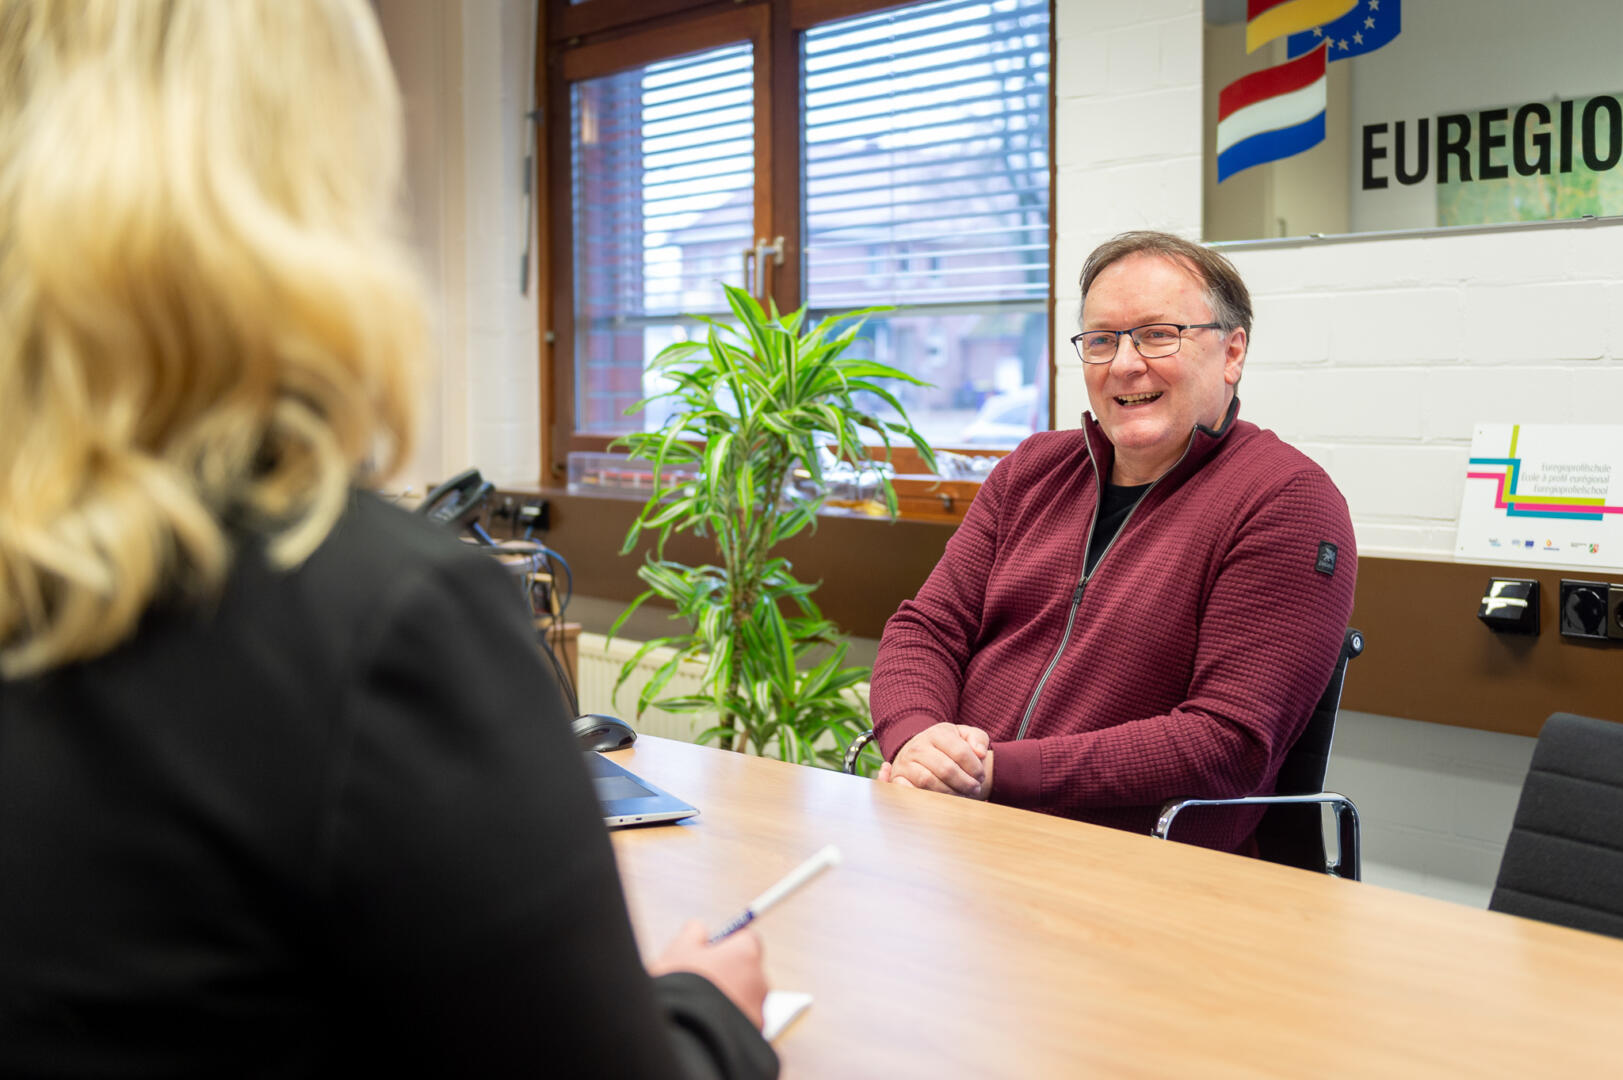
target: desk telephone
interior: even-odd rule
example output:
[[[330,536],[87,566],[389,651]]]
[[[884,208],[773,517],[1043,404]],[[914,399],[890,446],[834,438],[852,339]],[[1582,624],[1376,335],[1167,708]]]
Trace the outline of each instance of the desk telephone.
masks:
[[[470,468],[444,482],[431,490],[418,507],[417,512],[440,524],[458,529],[468,526],[476,521],[483,506],[495,491],[495,484],[484,481],[478,468]]]

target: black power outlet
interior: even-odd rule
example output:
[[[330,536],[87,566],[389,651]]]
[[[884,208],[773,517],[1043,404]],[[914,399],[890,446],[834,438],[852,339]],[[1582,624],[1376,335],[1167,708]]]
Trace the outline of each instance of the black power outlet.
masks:
[[[550,529],[550,505],[546,499],[531,499],[524,502],[518,509],[516,517],[516,526],[523,530],[531,529],[544,533]]]
[[[1560,584],[1560,632],[1563,636],[1590,639],[1607,639],[1609,626],[1613,619],[1611,615],[1610,588],[1607,583],[1561,579]]]

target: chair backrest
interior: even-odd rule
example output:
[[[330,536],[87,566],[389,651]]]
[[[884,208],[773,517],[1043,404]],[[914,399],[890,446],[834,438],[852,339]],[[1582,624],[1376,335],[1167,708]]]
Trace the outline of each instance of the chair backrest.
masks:
[[[1490,909],[1623,938],[1623,723],[1557,712],[1548,718],[1538,739],[1489,904]]]
[[[1274,789],[1279,794],[1309,794],[1322,792],[1348,663],[1364,650],[1364,637],[1358,629],[1350,627],[1345,630],[1342,648],[1327,684],[1302,733],[1283,760]],[[1256,830],[1259,853],[1266,860],[1322,872],[1327,864],[1319,805],[1277,805],[1267,809]]]

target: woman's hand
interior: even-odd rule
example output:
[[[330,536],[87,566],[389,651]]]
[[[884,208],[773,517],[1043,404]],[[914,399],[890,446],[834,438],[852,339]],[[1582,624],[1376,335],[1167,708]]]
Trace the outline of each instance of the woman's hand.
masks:
[[[657,960],[649,966],[650,974],[655,976],[677,971],[689,971],[705,977],[720,989],[744,1014],[757,1029],[763,1022],[763,1004],[768,988],[763,968],[763,947],[759,936],[749,928],[734,933],[714,945],[708,944],[708,933],[703,923],[695,919],[687,922]]]

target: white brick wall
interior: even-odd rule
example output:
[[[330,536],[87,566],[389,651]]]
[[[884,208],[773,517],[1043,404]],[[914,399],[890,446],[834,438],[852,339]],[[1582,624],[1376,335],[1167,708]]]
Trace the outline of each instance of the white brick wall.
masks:
[[[465,71],[462,106],[467,154],[468,374],[471,418],[467,463],[478,464],[496,482],[534,483],[539,476],[539,328],[535,275],[531,273],[528,296],[520,292],[520,264],[526,229],[522,190],[527,129],[525,115],[532,106],[531,59],[533,32],[531,0],[462,0]],[[538,131],[536,153],[545,148]]]
[[[1615,257],[1623,232],[1617,225],[1574,224],[1566,227],[1482,234],[1233,249],[1230,253],[1254,290],[1257,334],[1242,390],[1246,416],[1294,441],[1330,447],[1328,469],[1349,500],[1362,551],[1369,555],[1448,558],[1473,425],[1489,421],[1615,423],[1618,388],[1623,381],[1623,260]]]
[[[1060,0],[1055,27],[1056,113],[1055,159],[1056,259],[1060,311],[1055,330],[1064,349],[1076,323],[1077,278],[1083,258],[1098,242],[1126,228],[1160,228],[1198,237],[1201,215],[1201,21],[1199,4],[1190,0],[1160,0],[1124,5]],[[1079,419],[1082,399],[1059,398],[1059,415],[1074,424]]]
[[[419,486],[475,464],[498,483],[534,483],[539,475],[539,384],[536,292],[533,277],[528,297],[519,293],[518,271],[524,236],[522,193],[525,120],[529,102],[532,3],[528,0],[377,0],[376,6],[407,106],[407,216],[422,259],[438,329],[419,449],[401,482]]]

